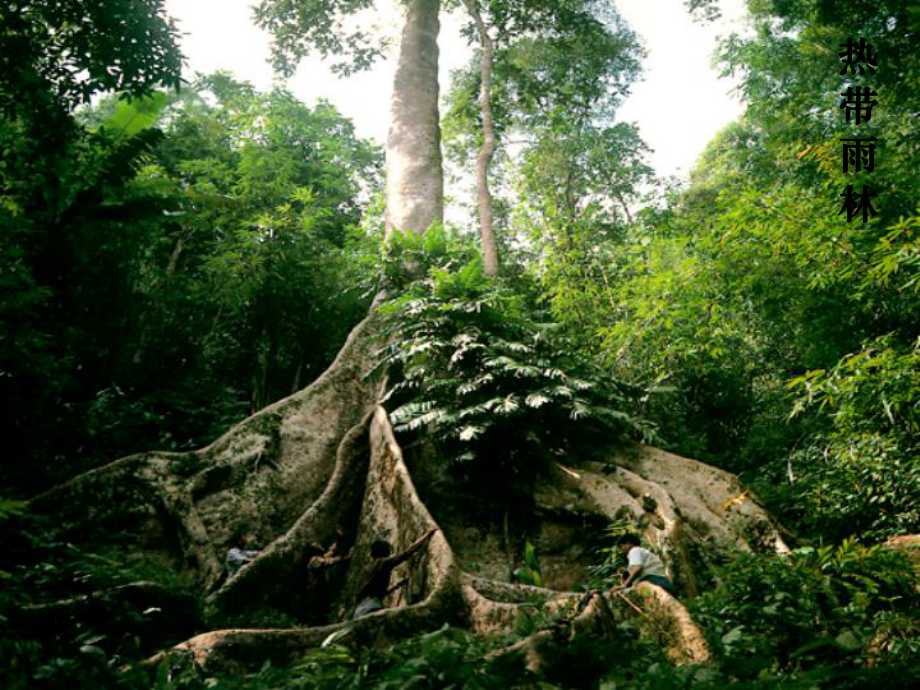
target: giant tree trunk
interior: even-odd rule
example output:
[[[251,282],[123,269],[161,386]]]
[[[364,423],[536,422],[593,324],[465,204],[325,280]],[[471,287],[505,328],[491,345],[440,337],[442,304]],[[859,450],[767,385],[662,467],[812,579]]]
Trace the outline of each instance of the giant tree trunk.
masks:
[[[520,614],[521,602],[535,597],[568,612],[564,618],[571,630],[613,635],[616,619],[639,614],[640,627],[663,643],[676,661],[704,661],[709,657],[701,635],[680,603],[651,585],[636,589],[643,598],[630,601],[612,591],[587,597],[566,592],[594,559],[594,541],[600,528],[613,519],[629,517],[660,550],[675,581],[685,594],[693,594],[711,552],[724,548],[785,549],[778,527],[732,475],[647,446],[608,451],[608,464],[572,460],[569,467],[558,466],[538,481],[531,510],[508,521],[493,510],[474,518],[459,496],[442,496],[426,484],[419,493],[379,400],[382,382],[367,380],[379,329],[373,313],[353,330],[334,363],[310,386],[250,417],[202,450],[183,453],[150,452],[126,457],[80,476],[34,499],[33,509],[58,515],[58,529],[72,538],[129,533],[137,536],[136,550],[200,581],[218,611],[244,610],[249,606],[270,605],[294,616],[310,627],[278,630],[218,630],[195,636],[170,653],[188,652],[205,669],[259,668],[265,660],[288,661],[345,627],[352,642],[386,642],[449,622],[483,632],[510,624]],[[410,0],[396,80],[388,157],[388,225],[421,232],[441,216],[442,195],[437,120],[437,0]],[[369,545],[383,537],[400,550],[434,526],[441,527],[421,553],[398,569],[393,580],[407,582],[388,596],[386,609],[349,623],[348,618],[370,569]],[[547,588],[531,588],[507,581],[525,539],[537,545]],[[258,557],[228,578],[223,556],[241,531],[254,534],[261,548]],[[542,630],[505,653],[518,654],[530,668],[540,669],[552,634]],[[352,556],[324,571],[310,567],[335,542]],[[477,575],[463,569],[474,560],[480,564]],[[431,473],[424,460],[415,477]]]
[[[311,386],[251,417],[203,450],[186,453],[148,453],[124,458],[83,475],[34,499],[35,509],[58,514],[62,531],[89,523],[100,534],[126,530],[139,536],[137,546],[152,558],[198,578],[210,591],[213,605],[230,612],[249,605],[270,605],[300,618],[314,627],[279,630],[220,630],[199,635],[179,647],[207,670],[257,669],[267,658],[279,663],[291,659],[345,626],[353,643],[390,641],[449,622],[484,632],[511,624],[520,614],[521,603],[535,595],[567,611],[572,629],[613,634],[612,621],[636,614],[633,606],[611,591],[589,601],[566,590],[586,575],[600,527],[614,519],[629,517],[660,550],[674,580],[685,594],[692,594],[711,553],[730,547],[765,550],[786,548],[774,522],[732,475],[694,461],[640,445],[622,452],[611,447],[608,464],[574,461],[570,467],[559,466],[537,483],[533,510],[515,522],[523,531],[512,535],[516,548],[510,557],[501,545],[506,536],[500,515],[474,517],[463,509],[462,498],[422,500],[383,409],[376,404],[380,385],[362,379],[371,364],[376,319],[372,314],[353,331],[334,364]],[[402,549],[434,525],[441,528],[421,554],[395,572],[393,582],[406,578],[407,585],[388,596],[387,609],[350,623],[348,619],[368,572],[370,543],[382,537]],[[709,657],[701,635],[680,603],[653,587],[645,585],[645,598],[633,601],[644,611],[637,619],[647,634],[661,640],[675,660],[703,661]],[[259,557],[223,582],[222,558],[239,531],[254,532],[262,548]],[[538,547],[547,589],[538,589],[508,582],[508,573],[518,564],[525,537]],[[329,581],[316,581],[308,561],[337,541],[354,552]],[[540,669],[548,634],[540,633],[508,652],[521,655],[528,667]],[[479,573],[465,572],[461,565],[477,561]]]
[[[392,230],[423,232],[433,223],[443,220],[443,175],[439,128],[438,43],[440,0],[408,0],[406,21],[402,35],[392,95],[386,159],[387,171],[386,191],[387,195],[386,223],[388,232]]]

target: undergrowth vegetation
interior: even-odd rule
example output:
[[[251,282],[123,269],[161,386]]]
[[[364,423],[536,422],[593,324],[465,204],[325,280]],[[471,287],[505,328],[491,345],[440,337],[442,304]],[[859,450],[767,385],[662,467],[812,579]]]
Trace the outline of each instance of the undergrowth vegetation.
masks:
[[[800,510],[807,530],[838,539],[857,533],[871,539],[884,539],[895,535],[920,531],[920,413],[916,404],[920,393],[920,340],[903,347],[890,334],[868,343],[858,352],[845,357],[828,370],[817,369],[789,383],[802,394],[794,413],[816,408],[827,414],[829,421],[826,430],[812,438],[806,447],[793,453],[790,462],[800,479],[787,507],[790,512]]]
[[[147,674],[136,669],[123,673],[121,668],[133,666],[165,645],[178,643],[201,625],[200,589],[166,564],[150,562],[134,553],[136,535],[123,534],[120,543],[109,543],[104,550],[85,544],[79,546],[49,536],[53,531],[45,518],[23,511],[12,517],[0,511],[0,539],[6,546],[0,553],[0,634],[0,686],[11,689],[52,688],[148,687]]]
[[[901,554],[875,546],[864,548],[850,539],[835,547],[804,547],[786,556],[766,556],[740,552],[729,555],[716,573],[719,585],[690,602],[691,610],[703,628],[724,672],[743,681],[775,675],[791,682],[800,675],[839,677],[838,671],[852,673],[884,664],[920,668],[920,592],[916,589],[917,569]]]
[[[649,441],[654,440],[654,427],[637,413],[647,392],[611,377],[582,355],[545,310],[537,308],[522,281],[491,279],[484,276],[481,261],[471,247],[441,228],[433,228],[424,235],[398,235],[392,239],[385,272],[394,285],[407,265],[423,276],[406,282],[396,294],[379,307],[385,320],[377,370],[387,369],[390,385],[383,401],[389,403],[394,427],[410,443],[421,438],[435,442],[453,477],[466,482],[486,467],[505,484],[526,488],[528,480],[549,461],[589,455],[592,448],[614,445],[628,437]]]
[[[538,613],[522,622],[514,632],[496,637],[483,637],[446,625],[439,630],[405,639],[385,648],[353,649],[343,642],[316,649],[287,668],[277,668],[267,664],[256,674],[203,678],[190,664],[181,662],[160,668],[154,686],[159,690],[201,690],[213,688],[220,690],[257,687],[267,690],[342,690],[351,689],[396,690],[404,688],[494,690],[505,688],[574,688],[585,687],[665,689],[692,677],[695,670],[680,671],[668,664],[659,650],[639,640],[634,629],[628,623],[620,626],[621,644],[612,646],[589,636],[575,634],[560,628],[558,640],[547,650],[557,671],[548,676],[535,674],[526,670],[520,658],[494,654],[543,625],[553,623]]]
[[[565,611],[548,615],[538,603],[527,609],[514,627],[499,635],[482,636],[451,627],[409,637],[384,647],[355,647],[346,633],[284,668],[267,663],[256,673],[204,676],[188,659],[176,658],[148,670],[138,666],[144,649],[133,646],[129,637],[106,641],[105,631],[91,626],[59,635],[59,646],[24,638],[9,622],[10,604],[34,603],[22,590],[5,591],[2,598],[0,644],[9,663],[1,677],[9,688],[100,687],[167,690],[229,690],[258,687],[265,690],[443,688],[588,688],[646,690],[749,688],[765,690],[826,688],[909,687],[920,681],[920,594],[915,587],[916,569],[901,555],[879,547],[865,547],[848,540],[838,547],[803,548],[785,557],[737,553],[727,554],[717,573],[719,584],[690,603],[693,615],[701,624],[716,656],[717,664],[675,667],[657,646],[640,638],[637,630],[629,621],[619,624],[616,645],[572,631],[566,624]],[[98,586],[152,574],[92,554],[70,555],[30,566],[53,579],[81,571]],[[528,673],[519,657],[494,654],[539,630],[552,630],[554,641],[546,652],[554,672],[548,676]],[[598,549],[608,577],[585,584],[589,587],[610,585],[617,559]],[[30,673],[26,685],[14,682],[24,670]],[[131,608],[124,604],[112,610],[128,616]],[[608,533],[615,534],[623,525],[614,525]]]

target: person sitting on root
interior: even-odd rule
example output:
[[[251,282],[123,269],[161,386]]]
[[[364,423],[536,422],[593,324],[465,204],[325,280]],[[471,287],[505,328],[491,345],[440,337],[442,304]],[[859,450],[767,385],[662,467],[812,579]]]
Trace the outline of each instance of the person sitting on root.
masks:
[[[255,536],[251,534],[243,534],[237,540],[235,546],[228,550],[226,556],[226,562],[228,573],[231,576],[237,572],[243,565],[251,561],[258,555],[259,551],[251,548],[255,543]]]
[[[673,583],[668,579],[664,565],[660,558],[652,552],[640,546],[640,538],[634,534],[627,534],[620,537],[617,541],[617,546],[628,562],[628,568],[620,588],[624,589],[638,582],[648,582],[660,587],[673,596],[677,596]]]
[[[400,554],[392,554],[392,548],[388,541],[380,539],[373,542],[370,550],[373,562],[367,584],[359,591],[358,602],[352,618],[356,619],[385,608],[383,601],[389,593],[403,584],[403,582],[398,583],[393,589],[389,586],[391,574],[396,567],[410,559],[431,537],[438,529],[433,527]]]

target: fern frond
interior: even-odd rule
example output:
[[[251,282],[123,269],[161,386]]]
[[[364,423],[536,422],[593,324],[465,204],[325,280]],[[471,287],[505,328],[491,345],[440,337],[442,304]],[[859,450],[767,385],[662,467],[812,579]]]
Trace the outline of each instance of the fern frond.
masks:
[[[527,396],[525,400],[526,405],[533,408],[539,408],[551,401],[550,398],[541,393],[534,393]]]
[[[534,349],[529,345],[520,342],[510,341],[503,339],[495,339],[493,342],[494,346],[501,349],[505,349],[515,353],[533,353]]]
[[[570,398],[574,397],[574,391],[570,388],[566,386],[555,386],[548,391],[552,397],[559,397]]]
[[[429,425],[435,425],[450,424],[454,417],[449,411],[442,409],[435,409],[410,419],[399,427],[394,429],[398,431],[414,431]]]
[[[486,361],[485,366],[495,369],[500,369],[519,378],[527,377],[530,378],[535,378],[541,375],[541,370],[528,364],[524,364],[507,356],[499,356]]]
[[[480,427],[474,426],[466,426],[461,429],[458,435],[459,441],[470,441],[475,439],[482,434],[484,430]]]
[[[415,402],[411,402],[399,407],[390,414],[390,418],[394,425],[403,423],[404,421],[425,413],[431,410],[435,404],[433,401],[419,401]]]
[[[586,417],[591,416],[591,408],[583,401],[575,399],[572,403],[572,408],[570,412],[570,419],[577,420]]]
[[[495,411],[500,414],[509,414],[516,411],[520,408],[519,398],[512,394],[503,399],[499,404],[495,406]]]
[[[457,391],[458,395],[465,396],[475,392],[495,381],[495,377],[491,374],[485,374],[459,386],[458,385]]]

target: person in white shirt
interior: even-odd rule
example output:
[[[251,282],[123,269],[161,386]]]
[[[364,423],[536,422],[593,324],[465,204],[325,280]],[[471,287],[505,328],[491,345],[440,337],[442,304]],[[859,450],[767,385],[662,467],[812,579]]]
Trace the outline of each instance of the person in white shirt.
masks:
[[[245,564],[254,559],[260,552],[251,548],[255,541],[255,536],[250,534],[244,534],[238,538],[236,545],[228,550],[226,556],[226,564],[229,575],[233,575]]]
[[[627,559],[628,565],[626,576],[621,586],[625,589],[635,583],[645,581],[659,586],[671,595],[676,597],[676,591],[673,584],[668,578],[664,565],[660,558],[652,552],[640,546],[640,538],[633,534],[627,534],[620,537],[617,542],[617,546]]]

